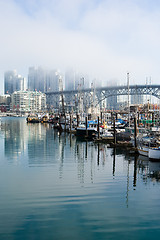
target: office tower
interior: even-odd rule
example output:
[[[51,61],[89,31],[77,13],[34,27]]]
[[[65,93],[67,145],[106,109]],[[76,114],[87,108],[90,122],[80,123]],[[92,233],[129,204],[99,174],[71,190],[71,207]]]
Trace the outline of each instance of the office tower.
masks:
[[[45,72],[41,67],[35,68],[36,67],[31,67],[29,68],[28,81],[28,90],[33,91],[39,91],[44,92],[45,90]]]
[[[72,69],[68,69],[65,73],[65,90],[67,91],[71,90],[75,90],[75,73]]]
[[[59,91],[59,79],[60,75],[59,71],[55,70],[47,70],[41,67],[35,68],[36,67],[31,67],[29,68],[28,81],[28,90],[33,91],[50,92]]]
[[[5,94],[11,94],[15,91],[17,91],[21,90],[21,91],[26,89],[26,79],[20,75],[17,74],[16,70],[12,71],[9,71],[5,72],[4,77],[4,88],[5,88],[4,90]]]
[[[68,69],[65,73],[65,90],[75,90],[80,89],[89,88],[89,79],[88,75],[75,71],[72,69]]]
[[[63,90],[63,83],[62,78],[59,71],[57,70],[48,70],[46,73],[45,85],[46,87],[46,92],[52,92],[61,91]],[[60,86],[61,84],[62,86]]]

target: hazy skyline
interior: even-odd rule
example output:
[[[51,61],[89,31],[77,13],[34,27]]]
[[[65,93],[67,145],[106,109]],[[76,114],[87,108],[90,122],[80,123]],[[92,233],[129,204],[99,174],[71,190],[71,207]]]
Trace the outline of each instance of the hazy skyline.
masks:
[[[159,84],[160,80],[159,71],[160,41],[160,1],[148,0],[87,0],[28,0],[24,1],[18,0],[0,0],[0,28],[1,32],[0,45],[0,84],[1,88],[0,93],[3,94],[4,71],[16,69],[23,77],[27,77],[29,66],[40,66],[54,69],[57,68],[64,72],[67,67],[72,67],[77,70],[88,74],[92,77],[103,81],[103,85],[107,85],[107,82],[116,81],[121,84],[126,83],[126,72],[130,72],[130,80],[132,84],[145,84],[147,76],[155,84]]]

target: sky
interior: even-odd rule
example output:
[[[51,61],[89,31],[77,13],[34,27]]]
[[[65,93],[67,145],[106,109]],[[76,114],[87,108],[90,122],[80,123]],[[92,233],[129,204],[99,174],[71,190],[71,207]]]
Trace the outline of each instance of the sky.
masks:
[[[160,0],[60,0],[0,0],[0,93],[3,93],[4,72],[10,70],[16,69],[18,73],[27,78],[29,66],[34,66],[36,67],[41,66],[50,69],[58,69],[62,72],[71,67],[77,71],[87,74],[92,78],[102,83],[103,87],[115,82],[121,85],[127,84],[127,72],[130,72],[130,84],[145,84],[146,81],[155,84],[160,84]]]

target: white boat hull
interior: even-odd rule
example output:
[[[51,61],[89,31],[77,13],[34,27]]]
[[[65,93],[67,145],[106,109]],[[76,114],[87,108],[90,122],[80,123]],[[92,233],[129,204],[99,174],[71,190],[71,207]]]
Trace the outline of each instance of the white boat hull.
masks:
[[[149,148],[150,147],[143,146],[140,148],[138,148],[138,151],[140,155],[147,156],[148,158]]]
[[[64,123],[60,123],[61,126],[63,131],[65,130],[69,130],[70,125],[68,124],[65,125]]]
[[[149,151],[149,158],[152,159],[160,160],[160,148],[150,148]]]

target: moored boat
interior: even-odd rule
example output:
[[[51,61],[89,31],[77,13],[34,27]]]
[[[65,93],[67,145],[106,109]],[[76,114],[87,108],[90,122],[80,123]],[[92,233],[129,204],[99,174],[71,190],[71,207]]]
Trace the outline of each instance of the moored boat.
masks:
[[[96,135],[96,130],[92,129],[87,128],[89,129],[77,127],[76,131],[76,135],[77,137],[86,138],[84,137],[88,138],[92,138],[91,139],[95,137]]]
[[[37,114],[32,114],[28,115],[28,117],[26,119],[27,123],[39,123],[40,121],[40,120]]]
[[[98,125],[97,121],[91,120],[89,122],[88,120],[87,129],[86,126],[84,123],[81,123],[76,129],[76,135],[77,137],[86,138],[92,139],[95,138],[98,133]]]
[[[48,123],[49,119],[50,118],[46,115],[44,115],[43,117],[42,115],[41,122],[42,123]]]
[[[148,136],[144,136],[136,139],[138,140],[137,143],[137,149],[140,155],[147,156],[148,158],[149,154],[149,149],[156,146],[156,139],[152,137]]]
[[[149,150],[148,154],[149,158],[149,159],[154,160],[160,160],[160,146],[158,147],[150,147]]]
[[[148,136],[138,137],[137,140],[138,140],[137,143],[137,148],[140,155],[141,153],[141,155],[149,157],[149,159],[155,159],[160,160],[160,144],[157,137],[153,135],[150,136],[146,135]]]

